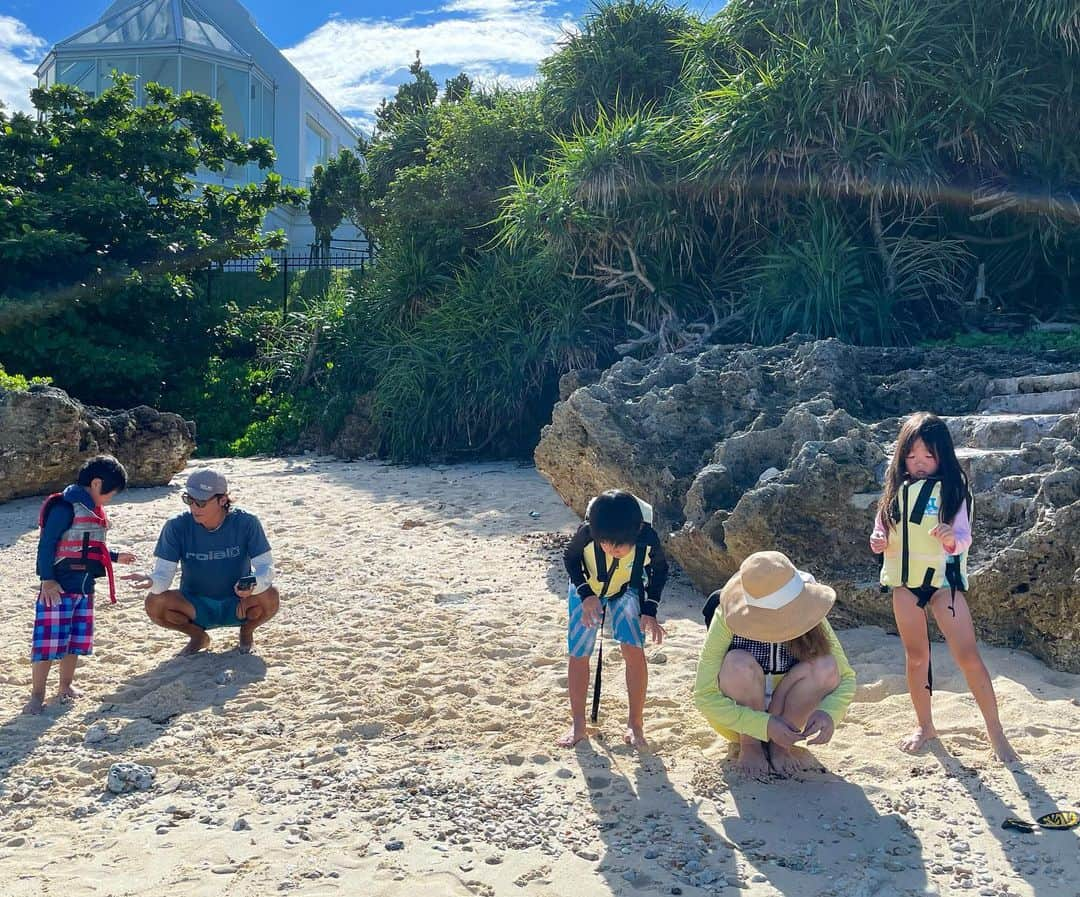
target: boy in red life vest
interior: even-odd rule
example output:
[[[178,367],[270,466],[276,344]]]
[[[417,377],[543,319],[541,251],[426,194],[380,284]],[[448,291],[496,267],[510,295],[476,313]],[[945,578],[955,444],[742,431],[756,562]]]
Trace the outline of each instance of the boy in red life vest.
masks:
[[[109,577],[110,600],[115,601],[112,563],[133,564],[137,558],[129,552],[110,552],[105,543],[108,520],[103,509],[127,484],[127,475],[123,466],[111,455],[99,455],[86,462],[80,470],[76,482],[46,499],[39,515],[40,528],[36,570],[41,582],[36,607],[32,646],[32,694],[23,712],[34,716],[43,710],[48,675],[53,661],[60,660],[58,699],[66,703],[81,694],[72,684],[78,656],[92,654],[94,579],[103,576]]]

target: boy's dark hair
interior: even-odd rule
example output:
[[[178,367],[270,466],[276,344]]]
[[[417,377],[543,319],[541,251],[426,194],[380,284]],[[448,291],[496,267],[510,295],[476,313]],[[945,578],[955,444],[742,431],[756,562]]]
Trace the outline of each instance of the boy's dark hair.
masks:
[[[632,545],[636,543],[643,523],[643,517],[640,505],[635,497],[629,493],[621,490],[608,490],[595,497],[587,513],[592,537],[597,542],[606,541],[616,545]]]
[[[100,478],[101,482],[101,492],[106,493],[117,491],[122,491],[127,486],[127,473],[125,468],[113,455],[103,454],[94,457],[85,462],[79,471],[76,484],[83,487],[89,487],[93,479]]]

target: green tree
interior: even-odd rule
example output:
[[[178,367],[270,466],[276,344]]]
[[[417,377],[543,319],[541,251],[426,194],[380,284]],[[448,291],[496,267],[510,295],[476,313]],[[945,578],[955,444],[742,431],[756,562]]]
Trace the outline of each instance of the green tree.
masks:
[[[308,205],[308,213],[316,232],[317,241],[328,250],[333,232],[346,218],[358,228],[362,228],[360,221],[367,189],[368,174],[363,159],[349,149],[343,149],[336,157],[332,158],[324,165],[316,166],[312,180]]]
[[[225,131],[219,107],[211,98],[189,93],[179,96],[156,84],[146,85],[148,104],[137,107],[130,77],[118,76],[116,84],[95,99],[66,84],[32,91],[31,96],[41,118],[0,115],[0,325],[75,301],[85,302],[107,297],[112,288],[130,279],[159,277],[201,267],[212,261],[257,253],[281,245],[282,235],[261,233],[263,214],[278,204],[303,202],[303,192],[283,187],[279,177],[271,173],[262,182],[228,190],[214,185],[197,190],[192,177],[200,167],[221,172],[226,164],[272,166],[273,148],[265,139],[246,142]]]
[[[178,96],[158,85],[146,84],[147,104],[137,107],[130,77],[117,76],[115,85],[94,99],[69,85],[31,91],[40,118],[0,113],[0,353],[8,366],[23,373],[52,376],[56,383],[88,401],[111,405],[158,401],[165,385],[207,355],[215,313],[200,303],[190,274],[215,262],[283,246],[283,235],[262,233],[263,216],[274,205],[303,202],[304,192],[284,187],[279,177],[269,172],[263,182],[227,190],[213,185],[197,189],[193,177],[200,168],[221,172],[226,164],[271,166],[274,152],[266,140],[244,141],[226,131],[218,104],[206,97],[189,93]]]

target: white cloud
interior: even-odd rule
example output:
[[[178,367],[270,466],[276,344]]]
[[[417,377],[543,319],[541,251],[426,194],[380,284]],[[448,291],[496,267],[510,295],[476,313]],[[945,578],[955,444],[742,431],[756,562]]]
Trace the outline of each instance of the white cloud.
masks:
[[[409,79],[407,68],[419,50],[423,63],[438,80],[463,71],[478,81],[511,85],[531,84],[540,60],[551,54],[574,22],[553,9],[556,3],[537,0],[451,0],[433,12],[413,15],[408,19],[331,19],[306,37],[301,43],[283,52],[326,98],[352,120],[369,124],[380,99],[392,97],[398,85]]]
[[[0,15],[0,98],[9,112],[17,110],[32,111],[28,91],[38,84],[34,72],[47,46],[46,41],[32,33],[23,22],[10,16]]]

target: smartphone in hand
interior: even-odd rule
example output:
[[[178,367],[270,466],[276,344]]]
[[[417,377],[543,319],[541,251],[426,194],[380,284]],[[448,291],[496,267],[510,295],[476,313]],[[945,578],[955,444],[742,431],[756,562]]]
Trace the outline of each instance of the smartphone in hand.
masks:
[[[254,588],[256,581],[256,577],[253,575],[248,575],[240,578],[237,583],[237,588],[241,591],[248,591]]]

